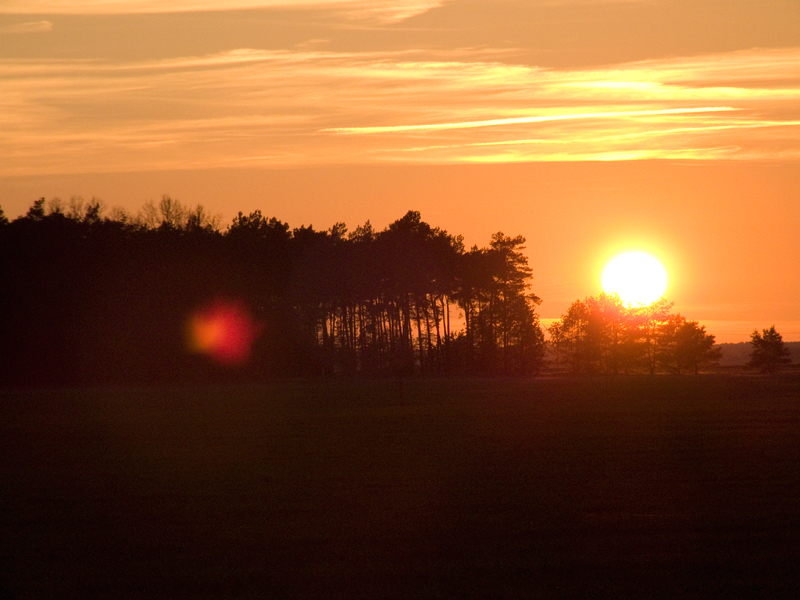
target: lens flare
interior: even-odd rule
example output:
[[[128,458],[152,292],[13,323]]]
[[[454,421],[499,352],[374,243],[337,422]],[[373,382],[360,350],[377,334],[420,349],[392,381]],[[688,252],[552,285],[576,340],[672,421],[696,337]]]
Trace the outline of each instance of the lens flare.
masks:
[[[217,301],[193,314],[188,322],[187,331],[188,344],[190,351],[204,354],[216,362],[229,367],[243,364],[249,360],[253,343],[258,335],[260,328],[253,320],[249,311],[242,303],[234,301]]]

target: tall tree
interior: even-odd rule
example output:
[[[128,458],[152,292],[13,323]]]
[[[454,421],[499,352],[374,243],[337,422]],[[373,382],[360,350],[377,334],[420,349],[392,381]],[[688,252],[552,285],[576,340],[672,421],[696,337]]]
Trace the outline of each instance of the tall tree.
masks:
[[[510,237],[499,232],[492,236],[489,248],[479,249],[475,247],[461,256],[457,269],[455,298],[464,315],[465,331],[461,345],[465,346],[468,369],[494,373],[528,373],[538,369],[545,352],[544,335],[534,308],[542,301],[529,288],[532,271],[523,252],[525,240],[522,236]]]

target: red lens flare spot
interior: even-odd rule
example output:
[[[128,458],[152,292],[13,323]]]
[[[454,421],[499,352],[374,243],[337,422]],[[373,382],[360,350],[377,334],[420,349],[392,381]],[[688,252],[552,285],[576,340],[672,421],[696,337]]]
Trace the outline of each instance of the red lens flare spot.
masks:
[[[249,311],[242,303],[233,301],[218,301],[198,311],[190,318],[187,329],[189,348],[192,352],[205,354],[216,362],[225,365],[234,366],[243,364],[249,360],[253,343],[261,329],[253,320]]]

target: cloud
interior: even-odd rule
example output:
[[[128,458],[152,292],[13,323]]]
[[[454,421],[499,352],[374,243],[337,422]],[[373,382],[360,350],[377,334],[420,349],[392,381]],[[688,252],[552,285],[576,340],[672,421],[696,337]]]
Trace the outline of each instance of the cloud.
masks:
[[[330,9],[343,11],[354,16],[369,16],[387,19],[402,19],[422,13],[441,4],[441,0],[172,0],[168,2],[161,0],[5,0],[0,5],[0,14],[66,14],[79,15],[169,13],[204,11],[222,11],[248,9]]]
[[[432,163],[666,159],[717,160],[800,160],[800,48],[780,50],[758,50],[625,64],[602,69],[556,70],[501,63],[493,52],[352,52],[239,50],[208,55],[133,62],[0,59],[0,111],[5,117],[0,133],[1,175],[67,172],[210,168],[235,164],[272,167],[331,164]]]
[[[697,107],[693,108],[678,108],[647,110],[604,112],[581,112],[566,114],[543,116],[536,116],[447,123],[438,123],[375,127],[354,127],[334,128],[323,130],[332,132],[349,134],[358,133],[364,134],[430,130],[465,129],[506,125],[542,123],[552,121],[584,119],[607,119],[611,118],[698,113],[719,112],[737,110],[731,107]]]
[[[50,21],[43,20],[41,21],[27,22],[0,27],[0,33],[5,34],[18,34],[39,33],[50,32],[54,28]]]

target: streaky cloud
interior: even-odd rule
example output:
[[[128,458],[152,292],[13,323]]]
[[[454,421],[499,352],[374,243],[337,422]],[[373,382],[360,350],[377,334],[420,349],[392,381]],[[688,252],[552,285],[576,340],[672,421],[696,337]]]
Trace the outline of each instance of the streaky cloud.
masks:
[[[147,14],[260,9],[325,9],[341,11],[350,16],[395,20],[403,19],[423,13],[442,4],[442,0],[181,0],[6,0],[0,4],[0,14],[59,14],[82,15],[117,14]]]
[[[614,65],[604,68],[560,70],[505,63],[491,53],[415,50],[390,52],[241,49],[205,55],[134,61],[0,59],[0,108],[5,124],[0,130],[0,175],[18,175],[86,171],[117,171],[213,168],[238,164],[270,168],[311,165],[390,163],[428,164],[486,162],[671,159],[690,160],[797,160],[800,156],[800,49],[757,50]]]
[[[576,144],[594,142],[611,142],[626,139],[676,135],[677,134],[693,134],[726,130],[777,127],[791,127],[800,126],[800,121],[776,121],[772,122],[764,121],[753,123],[742,121],[716,125],[712,125],[689,127],[680,127],[665,129],[656,129],[605,136],[583,137],[585,138],[573,137],[569,143]],[[557,139],[523,138],[481,142],[476,142],[448,145],[421,146],[404,148],[395,152],[424,152],[434,150],[489,147],[495,146],[518,146],[565,143]]]
[[[714,107],[676,108],[664,109],[628,111],[594,112],[539,116],[508,118],[463,122],[386,126],[329,128],[321,131],[350,134],[366,134],[425,130],[464,129],[505,125],[539,123],[554,121],[585,119],[595,119],[680,114],[719,112],[738,110],[734,107]]]

